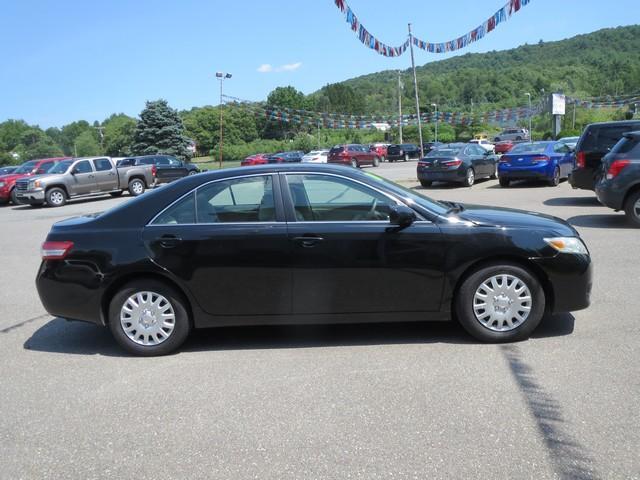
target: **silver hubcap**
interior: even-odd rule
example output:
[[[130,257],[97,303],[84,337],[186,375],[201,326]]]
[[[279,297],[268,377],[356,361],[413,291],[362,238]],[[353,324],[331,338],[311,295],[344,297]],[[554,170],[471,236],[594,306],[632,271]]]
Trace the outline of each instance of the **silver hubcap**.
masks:
[[[640,218],[640,199],[638,199],[634,205],[633,209],[634,215],[638,218]]]
[[[141,194],[143,191],[143,186],[142,182],[138,181],[136,181],[132,183],[132,190],[137,194]]]
[[[476,290],[473,301],[473,308],[476,319],[485,327],[492,331],[501,332],[509,331],[519,327],[528,319],[532,306],[532,299],[529,287],[520,279],[510,274],[501,274],[492,276],[483,282]]]
[[[469,185],[472,185],[474,182],[474,173],[472,170],[468,170],[467,175],[467,180]]]
[[[64,200],[64,196],[61,192],[57,191],[53,192],[52,192],[50,196],[50,200],[52,203],[57,205],[62,203]]]
[[[169,338],[175,327],[175,312],[170,302],[164,297],[158,293],[145,291],[133,294],[124,303],[121,309],[120,318],[122,329],[129,339],[137,344],[148,346],[159,345]]]

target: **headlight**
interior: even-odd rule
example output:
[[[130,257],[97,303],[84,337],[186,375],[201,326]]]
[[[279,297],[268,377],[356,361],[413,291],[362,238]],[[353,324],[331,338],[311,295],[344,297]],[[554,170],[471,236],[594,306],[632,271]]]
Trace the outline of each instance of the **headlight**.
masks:
[[[31,187],[34,188],[40,188],[41,186],[41,182],[38,180],[31,182]]]
[[[587,248],[581,239],[577,237],[556,237],[552,238],[544,238],[545,242],[559,252],[563,253],[574,254],[588,254]]]
[[[0,188],[6,187],[5,186],[5,182],[0,182]]]

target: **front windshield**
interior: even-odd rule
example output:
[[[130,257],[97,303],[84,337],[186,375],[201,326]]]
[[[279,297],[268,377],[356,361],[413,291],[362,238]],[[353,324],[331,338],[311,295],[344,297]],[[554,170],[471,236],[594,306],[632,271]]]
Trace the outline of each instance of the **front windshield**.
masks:
[[[461,146],[447,146],[445,147],[440,147],[433,150],[427,154],[427,157],[454,157],[462,151],[463,147]]]
[[[379,183],[383,184],[385,188],[400,196],[407,198],[426,209],[437,214],[446,214],[449,209],[450,208],[431,198],[426,196],[415,190],[403,186],[388,180],[370,172],[362,172],[369,178]]]
[[[37,163],[36,161],[31,161],[25,163],[18,168],[15,172],[17,174],[26,174],[31,173],[32,170],[36,167]]]
[[[544,153],[549,143],[543,143],[537,142],[539,143],[525,143],[517,145],[511,149],[510,154],[535,154]]]
[[[72,160],[68,160],[66,161],[62,161],[58,163],[48,171],[48,173],[55,174],[61,174],[66,172],[73,162]]]

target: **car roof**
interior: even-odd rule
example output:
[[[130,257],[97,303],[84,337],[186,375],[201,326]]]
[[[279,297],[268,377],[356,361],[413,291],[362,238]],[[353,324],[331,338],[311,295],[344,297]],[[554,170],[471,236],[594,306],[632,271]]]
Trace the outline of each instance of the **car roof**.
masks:
[[[640,125],[640,119],[636,120],[630,120],[618,121],[600,122],[592,123],[587,126],[587,128],[595,126],[609,126],[607,125],[615,126],[636,125]]]

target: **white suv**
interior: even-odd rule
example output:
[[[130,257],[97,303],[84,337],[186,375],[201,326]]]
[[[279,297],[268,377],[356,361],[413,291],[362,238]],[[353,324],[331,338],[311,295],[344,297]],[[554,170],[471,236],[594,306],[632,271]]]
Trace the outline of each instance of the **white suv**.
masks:
[[[495,142],[507,140],[511,140],[522,141],[529,140],[529,133],[527,129],[521,128],[514,128],[510,129],[505,129],[504,131],[494,138]]]

